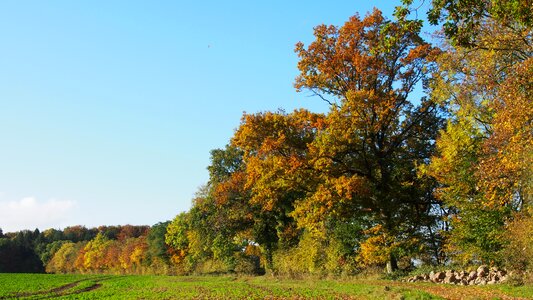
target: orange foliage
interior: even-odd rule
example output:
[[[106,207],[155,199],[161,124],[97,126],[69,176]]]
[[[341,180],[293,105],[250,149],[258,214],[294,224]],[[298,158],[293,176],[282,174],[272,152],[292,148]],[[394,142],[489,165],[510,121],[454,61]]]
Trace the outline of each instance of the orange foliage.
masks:
[[[481,185],[484,189],[486,198],[491,205],[512,205],[519,198],[521,202],[533,192],[532,184],[533,175],[533,57],[525,61],[516,65],[508,71],[508,76],[498,89],[498,96],[490,105],[490,109],[495,112],[492,121],[492,133],[483,145],[484,158],[480,163],[478,172]],[[518,203],[519,207],[523,204]]]
[[[244,116],[242,123],[232,140],[233,145],[243,150],[246,169],[244,173],[236,173],[232,176],[236,182],[244,182],[244,188],[251,191],[250,203],[259,204],[266,211],[271,211],[284,199],[286,194],[299,191],[308,184],[309,177],[308,158],[307,153],[309,144],[313,141],[316,134],[325,127],[324,116],[320,114],[314,114],[304,110],[297,110],[290,114],[268,112]]]

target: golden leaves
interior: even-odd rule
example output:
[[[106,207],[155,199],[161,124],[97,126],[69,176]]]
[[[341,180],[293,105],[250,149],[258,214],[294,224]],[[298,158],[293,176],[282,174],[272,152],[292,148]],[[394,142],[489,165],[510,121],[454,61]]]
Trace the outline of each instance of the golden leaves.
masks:
[[[530,196],[526,193],[531,193],[531,183],[533,181],[533,80],[533,57],[508,70],[508,77],[504,80],[497,93],[498,97],[492,102],[488,104],[494,113],[492,121],[492,135],[484,142],[483,151],[485,158],[481,163],[479,167],[478,175],[485,190],[486,197],[491,205],[508,205],[513,203],[517,196],[526,199]]]

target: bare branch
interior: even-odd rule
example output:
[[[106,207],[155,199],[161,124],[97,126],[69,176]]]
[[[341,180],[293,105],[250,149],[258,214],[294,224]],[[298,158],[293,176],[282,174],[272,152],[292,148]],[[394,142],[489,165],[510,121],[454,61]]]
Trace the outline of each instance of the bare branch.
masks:
[[[322,95],[319,93],[314,89],[310,89],[311,92],[313,92],[313,96],[317,96],[320,97],[320,98],[331,106],[335,106],[336,108],[340,108],[340,106],[335,102],[333,102],[327,99]]]

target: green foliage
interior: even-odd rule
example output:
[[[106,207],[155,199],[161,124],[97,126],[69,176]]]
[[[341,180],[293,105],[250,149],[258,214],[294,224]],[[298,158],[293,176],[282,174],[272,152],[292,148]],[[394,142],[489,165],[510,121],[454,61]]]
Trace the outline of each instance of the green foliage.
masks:
[[[260,265],[260,257],[255,255],[247,255],[246,253],[238,252],[235,256],[235,263],[234,272],[241,275],[262,275],[266,272],[264,270]]]
[[[31,239],[30,241],[25,233],[18,236],[14,239],[4,238],[0,238],[0,272],[29,272],[40,273],[44,271],[44,269],[41,261],[33,249]],[[20,237],[24,236],[24,238]]]
[[[443,28],[445,35],[458,45],[471,47],[477,45],[477,36],[481,30],[483,21],[484,22],[488,16],[508,26],[518,26],[531,27],[533,16],[531,5],[528,1],[514,0],[469,1],[445,0],[432,0],[432,8],[428,14],[429,22],[435,25],[444,20]]]
[[[226,149],[215,149],[210,152],[211,156],[211,163],[208,169],[210,176],[210,180],[214,183],[218,183],[222,182],[226,180],[235,172],[239,171],[242,166],[242,156],[243,154],[241,150],[235,147],[227,146]]]
[[[44,245],[44,250],[40,252],[40,258],[44,265],[46,265],[55,254],[67,241],[61,240],[57,240],[47,244],[41,244]]]
[[[147,245],[148,247],[147,252],[148,258],[151,262],[155,262],[157,260],[161,260],[164,264],[168,263],[170,259],[169,250],[167,245],[165,241],[165,235],[167,231],[170,221],[162,222],[156,224],[151,227],[146,237]]]
[[[310,232],[305,232],[301,237],[298,245],[289,249],[281,249],[275,252],[273,256],[273,266],[274,274],[291,278],[300,278],[303,276],[325,276],[330,275],[337,276],[344,275],[342,276],[352,275],[356,272],[355,261],[351,255],[353,251],[347,251],[344,243],[333,236],[327,239],[320,236],[315,236]]]
[[[442,25],[443,31],[445,35],[455,46],[468,47],[478,47],[483,45],[479,41],[479,36],[483,31],[483,25],[489,22],[495,22],[503,25],[515,31],[528,30],[533,24],[533,12],[530,1],[514,0],[497,0],[475,1],[443,0],[432,0],[430,8],[427,14],[427,18],[430,24],[435,25]],[[420,7],[419,3],[424,1],[402,0],[403,5],[396,8],[395,16],[402,17],[407,15],[411,12],[413,7]]]
[[[233,254],[237,249],[235,243],[227,237],[220,234],[214,238],[213,243],[211,247],[213,253],[213,257],[216,259],[225,260],[231,259],[233,255]]]
[[[189,215],[186,213],[179,213],[175,218],[168,226],[166,231],[165,238],[165,243],[173,249],[172,257],[171,258],[174,263],[180,263],[188,252],[189,242],[188,231],[190,227],[189,219]]]
[[[496,263],[501,264],[502,260],[501,252],[504,242],[502,239],[504,220],[508,213],[496,210],[476,209],[463,209],[459,215],[454,217],[452,224],[453,228],[448,237],[449,241],[447,250],[460,262],[467,265],[471,262]]]
[[[529,210],[524,211],[516,215],[514,219],[506,225],[506,230],[503,236],[504,239],[507,244],[503,251],[504,264],[510,269],[522,271],[533,271],[533,220],[531,208]]]

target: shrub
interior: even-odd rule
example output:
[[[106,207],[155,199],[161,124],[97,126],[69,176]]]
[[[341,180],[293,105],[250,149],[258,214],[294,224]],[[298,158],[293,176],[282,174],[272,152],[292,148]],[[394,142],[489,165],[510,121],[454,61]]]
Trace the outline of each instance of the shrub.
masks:
[[[531,214],[526,212],[522,212],[514,218],[514,220],[507,225],[507,229],[504,236],[508,243],[504,248],[503,252],[504,262],[507,268],[520,271],[533,271],[533,218]]]
[[[253,255],[246,255],[241,253],[237,253],[235,260],[235,266],[234,270],[237,274],[246,275],[262,275],[265,271],[260,266],[260,257]]]

